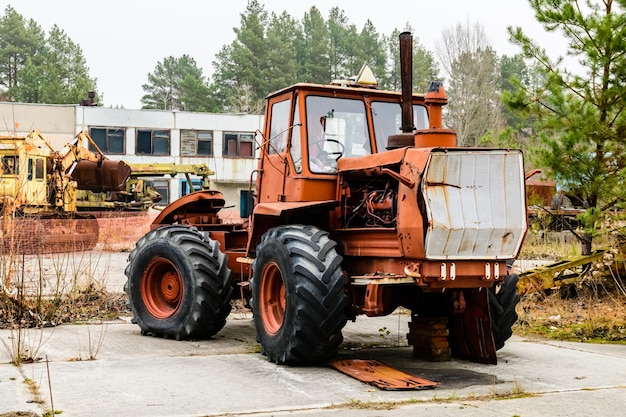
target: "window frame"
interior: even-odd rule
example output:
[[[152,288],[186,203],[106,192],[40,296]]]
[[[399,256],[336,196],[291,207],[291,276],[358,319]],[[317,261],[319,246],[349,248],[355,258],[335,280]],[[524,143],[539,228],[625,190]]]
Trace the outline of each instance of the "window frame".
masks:
[[[16,155],[2,155],[2,169],[3,175],[19,175],[19,157]],[[10,160],[11,164],[6,163]]]
[[[180,143],[180,153],[181,157],[214,157],[215,132],[212,130],[181,129],[180,134],[181,138]],[[209,153],[200,153],[199,149],[201,142],[209,142]],[[186,141],[191,140],[183,137],[188,134],[193,134],[194,148],[192,152],[188,149],[189,143]],[[199,135],[210,135],[210,139],[201,139]]]
[[[270,134],[268,140],[268,154],[274,154],[285,153],[287,150],[287,145],[289,134],[289,124],[291,117],[291,104],[292,100],[291,96],[287,96],[284,100],[278,101],[272,104],[271,113]]]
[[[135,154],[138,155],[167,156],[171,156],[171,129],[143,129],[137,129],[137,134],[135,142]],[[158,137],[156,138],[154,137],[161,132],[167,132],[167,153],[155,153],[155,139],[162,139]],[[142,133],[150,132],[150,152],[139,152],[140,141]]]
[[[223,137],[222,156],[225,158],[240,158],[251,159],[255,158],[256,154],[255,149],[255,136],[254,132],[232,131],[223,131]],[[229,153],[229,141],[233,139],[226,137],[230,135],[236,135],[236,154]],[[241,143],[250,143],[251,151],[251,155],[241,155]],[[241,137],[246,136],[245,139]]]
[[[89,126],[89,134],[92,139],[104,154],[109,155],[124,155],[126,152],[126,127],[115,127],[93,126]],[[112,152],[110,143],[111,141],[111,137],[114,137],[113,131],[117,131],[121,132],[121,152],[113,151]],[[97,139],[95,139],[94,130],[104,130],[104,142],[103,146],[97,143]],[[95,150],[90,142],[88,148],[93,151]]]

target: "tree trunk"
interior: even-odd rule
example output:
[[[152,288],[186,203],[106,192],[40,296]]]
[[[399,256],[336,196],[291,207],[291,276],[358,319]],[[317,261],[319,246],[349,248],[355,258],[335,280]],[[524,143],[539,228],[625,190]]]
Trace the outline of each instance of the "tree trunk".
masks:
[[[587,233],[583,233],[582,235],[581,242],[581,255],[585,256],[591,254],[592,246],[592,237],[591,235]]]

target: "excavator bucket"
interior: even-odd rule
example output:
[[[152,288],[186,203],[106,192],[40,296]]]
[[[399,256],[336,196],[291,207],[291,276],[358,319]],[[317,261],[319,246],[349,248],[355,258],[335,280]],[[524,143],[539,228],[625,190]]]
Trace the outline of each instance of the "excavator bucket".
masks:
[[[77,164],[74,169],[70,174],[73,180],[77,181],[77,188],[89,190],[96,192],[119,191],[124,190],[126,182],[130,175],[132,169],[123,161],[102,160],[100,161],[81,160]]]

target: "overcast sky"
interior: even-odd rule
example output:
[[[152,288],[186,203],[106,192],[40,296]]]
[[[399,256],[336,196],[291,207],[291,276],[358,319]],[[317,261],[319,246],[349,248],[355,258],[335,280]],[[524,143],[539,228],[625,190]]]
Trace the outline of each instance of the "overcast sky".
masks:
[[[121,105],[127,108],[141,108],[140,99],[143,94],[141,85],[147,82],[147,74],[153,71],[157,63],[170,56],[178,57],[187,54],[193,57],[205,76],[211,76],[214,58],[221,48],[235,39],[233,28],[238,26],[248,0],[204,1],[181,0],[175,1],[151,0],[0,0],[2,14],[8,4],[27,19],[33,18],[47,33],[55,23],[66,32],[70,38],[82,48],[91,76],[95,78],[105,106]],[[547,35],[536,21],[527,0],[442,0],[438,1],[400,0],[386,0],[375,2],[360,0],[258,0],[270,12],[287,12],[296,19],[301,19],[314,4],[326,19],[330,9],[338,5],[352,23],[360,30],[367,19],[372,21],[379,34],[389,35],[394,29],[402,30],[407,22],[415,29],[414,35],[424,47],[434,52],[443,30],[459,23],[482,23],[493,47],[501,54],[512,55],[520,51],[508,41],[507,26],[522,26],[530,36],[540,41],[554,57],[560,53],[559,37]]]

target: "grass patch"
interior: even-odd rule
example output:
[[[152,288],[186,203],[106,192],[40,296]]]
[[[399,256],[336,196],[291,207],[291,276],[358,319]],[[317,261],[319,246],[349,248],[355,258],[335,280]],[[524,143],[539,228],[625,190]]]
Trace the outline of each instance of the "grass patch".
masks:
[[[49,251],[43,246],[26,247],[27,240],[4,240],[0,246],[0,329],[11,329],[11,337],[2,343],[16,365],[41,360],[39,353],[47,341],[43,339],[43,329],[69,323],[77,324],[110,321],[128,314],[126,307],[127,299],[124,293],[111,293],[107,291],[107,282],[110,266],[102,250],[79,251],[71,253]],[[86,347],[79,357],[91,360],[95,359],[103,341],[106,331],[101,331],[99,335],[89,333]],[[19,230],[14,227],[5,231]],[[33,231],[35,237],[39,236]]]
[[[592,295],[583,293],[579,290],[576,296],[565,295],[558,290],[550,294],[540,293],[527,294],[523,297],[518,307],[519,320],[514,327],[514,333],[521,335],[534,335],[556,340],[602,343],[621,343],[626,344],[626,305],[623,297],[609,294]]]
[[[607,238],[605,242],[599,241],[597,247],[609,248],[599,260],[583,269],[585,273],[573,284],[563,287],[528,293],[523,296],[517,309],[519,319],[513,329],[516,334],[528,336],[534,335],[556,340],[602,343],[626,343],[626,264],[623,243],[612,242]],[[580,246],[577,242],[569,245],[558,242],[545,242],[534,238],[530,238],[525,245],[524,257],[533,256],[537,259],[542,259],[538,254],[546,254],[543,259],[550,258],[557,260],[579,254]]]
[[[474,401],[506,400],[510,399],[527,398],[536,396],[537,394],[527,392],[516,383],[514,387],[509,391],[497,392],[491,392],[483,395],[469,394],[465,396],[460,396],[456,394],[452,394],[448,397],[440,397],[435,394],[432,398],[414,398],[398,401],[363,401],[354,399],[347,403],[330,406],[329,409],[339,409],[343,408],[363,410],[392,410],[404,405],[419,404],[448,403],[460,403]]]
[[[70,294],[64,294],[53,297],[40,299],[26,298],[20,300],[0,295],[0,328],[7,329],[53,327],[58,325],[71,323],[76,324],[114,320],[122,315],[127,315],[125,295],[120,293],[109,293],[105,291],[92,288]]]
[[[518,259],[539,260],[551,260],[556,261],[563,258],[580,255],[581,251],[581,245],[575,240],[574,235],[569,232],[565,232],[553,233],[540,230],[534,230],[531,228],[528,233],[525,240]]]

